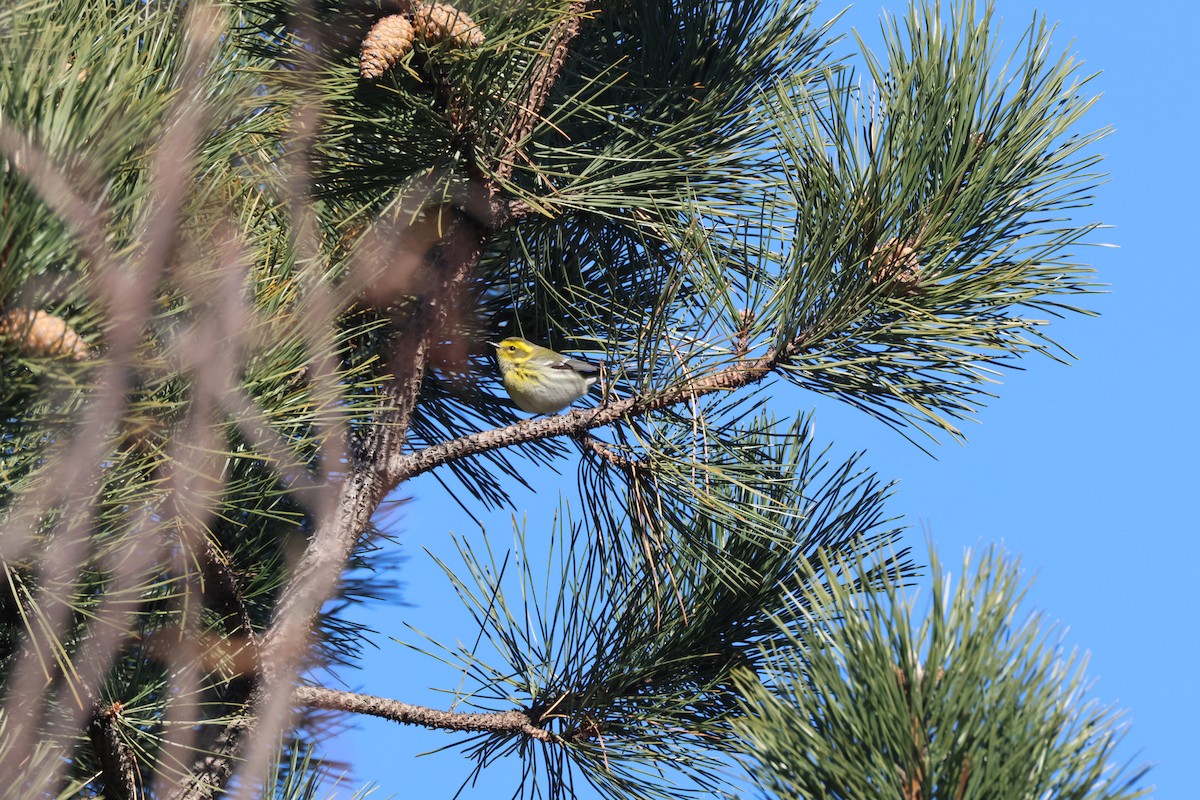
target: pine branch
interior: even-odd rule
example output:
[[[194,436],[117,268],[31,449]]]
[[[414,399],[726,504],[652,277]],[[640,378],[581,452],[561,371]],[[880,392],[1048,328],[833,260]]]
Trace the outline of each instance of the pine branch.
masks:
[[[789,610],[790,579],[798,575],[819,582],[844,580],[840,574],[812,570],[821,551],[864,556],[898,574],[912,573],[903,556],[887,551],[893,535],[881,513],[887,490],[849,461],[831,470],[804,435],[805,420],[790,424],[785,434],[763,418],[736,436],[744,450],[780,467],[775,476],[725,476],[720,469],[737,455],[712,453],[704,488],[705,506],[670,496],[679,484],[695,485],[685,473],[677,483],[657,460],[648,478],[663,495],[644,525],[627,514],[613,520],[600,508],[581,521],[562,509],[555,514],[547,564],[527,550],[527,531],[516,525],[516,552],[477,551],[467,539],[455,539],[464,564],[438,563],[470,611],[489,646],[449,647],[435,641],[426,655],[460,666],[474,684],[466,693],[492,708],[519,708],[553,729],[560,747],[521,749],[526,771],[580,769],[594,785],[621,786],[621,796],[668,798],[686,782],[712,789],[721,783],[718,755],[731,747],[729,722],[739,700],[731,679],[736,670],[761,670],[759,645],[768,637],[783,647],[787,643],[776,631],[776,611]],[[521,743],[504,734],[466,738],[459,744],[480,770]],[[660,541],[649,527],[659,521],[678,536]],[[582,443],[609,465],[629,460],[614,446],[600,448],[617,456],[614,462]],[[673,776],[657,782],[645,774],[667,764]],[[545,530],[537,529],[537,549],[546,547]],[[663,441],[678,439],[667,429]]]
[[[820,337],[805,333],[784,346],[771,349],[761,357],[740,361],[691,381],[681,382],[662,394],[648,398],[634,397],[603,405],[595,409],[578,409],[565,414],[524,420],[504,428],[483,431],[407,454],[396,454],[387,465],[388,480],[393,486],[443,465],[485,452],[534,441],[561,436],[578,437],[586,431],[612,424],[620,420],[639,417],[710,394],[740,389],[765,379],[790,358],[801,353],[818,342]]]
[[[575,0],[548,37],[546,47],[542,53],[543,59],[533,73],[523,100],[518,106],[518,114],[509,133],[507,148],[497,156],[495,173],[501,180],[510,175],[521,147],[543,118],[542,111],[569,54],[569,47],[579,32],[584,18],[593,4],[592,0]]]
[[[479,167],[477,158],[469,157],[473,179],[484,190],[479,197],[468,197],[461,207],[490,232],[495,232],[536,211],[529,203],[503,196],[502,184],[508,180],[521,154],[521,148],[544,118],[542,112],[569,54],[570,45],[579,33],[583,21],[588,15],[594,0],[577,0],[567,10],[548,35],[542,53],[542,60],[535,66],[523,94],[523,100],[517,104],[518,113],[505,137],[506,147],[494,157],[490,166],[492,177],[488,177]],[[474,138],[468,136],[465,141],[474,152]],[[442,91],[452,95],[454,91],[443,86]],[[469,156],[479,156],[472,151]]]
[[[1056,633],[1036,614],[1017,621],[1024,594],[1017,565],[992,548],[977,560],[967,553],[954,583],[934,551],[929,555],[932,584],[925,610],[890,576],[878,581],[878,602],[863,604],[838,583],[802,587],[790,598],[810,625],[792,636],[793,652],[771,651],[764,680],[745,672],[735,676],[744,713],[732,721],[747,768],[763,790],[774,797],[825,796],[832,787],[839,797],[886,796],[914,800],[988,795],[995,798],[1074,797],[1090,800],[1132,800],[1146,792],[1136,786],[1146,770],[1116,764],[1112,757],[1123,733],[1117,713],[1087,700],[1086,658],[1062,650]],[[863,580],[870,580],[861,563],[849,567]]]
[[[316,687],[299,687],[292,696],[295,703],[313,708],[363,714],[390,720],[399,723],[449,731],[507,734],[520,734],[547,743],[555,742],[558,738],[555,734],[537,725],[534,719],[524,712],[514,710],[490,713],[469,713],[444,711],[410,704],[388,698]]]
[[[218,609],[225,617],[233,619],[236,624],[230,628],[230,633],[239,633],[245,637],[254,637],[254,629],[248,610],[244,594],[236,576],[233,571],[227,554],[223,552],[210,540],[206,539],[203,544],[204,563],[203,567],[207,579],[206,588],[211,598],[211,607]]]
[[[69,728],[91,734],[98,758],[61,762],[92,781],[99,767],[114,796],[137,797],[126,755],[161,752],[156,795],[198,799],[220,793],[232,779],[239,799],[256,791],[299,704],[469,732],[480,768],[510,745],[547,759],[547,775],[572,758],[614,796],[675,796],[636,789],[642,766],[673,764],[708,787],[715,745],[728,737],[729,673],[751,661],[784,576],[824,547],[846,553],[883,547],[878,488],[845,465],[822,486],[810,472],[807,440],[794,453],[773,443],[802,441],[802,424],[781,435],[765,421],[744,426],[738,413],[762,399],[722,398],[773,375],[884,411],[905,405],[935,420],[967,411],[990,351],[1021,353],[1031,322],[1003,316],[1011,305],[1058,307],[1044,296],[1075,291],[1075,266],[1040,257],[1077,240],[1085,229],[1028,224],[1089,191],[1083,167],[1049,145],[1075,118],[1050,128],[1034,118],[1065,95],[1053,81],[1031,101],[1009,126],[981,125],[976,101],[933,74],[926,64],[959,64],[934,52],[904,74],[920,89],[910,107],[935,109],[911,125],[908,83],[889,93],[883,147],[872,137],[859,175],[853,104],[829,112],[809,93],[790,15],[755,33],[758,16],[694,2],[695,18],[667,19],[657,35],[626,34],[625,5],[600,21],[616,34],[575,39],[597,3],[558,0],[540,7],[534,29],[493,25],[501,39],[442,74],[430,59],[435,95],[399,81],[370,94],[336,62],[325,93],[307,86],[271,98],[254,159],[275,171],[283,151],[350,176],[329,184],[314,167],[317,202],[308,204],[310,168],[283,169],[282,204],[242,230],[241,183],[254,173],[216,171],[197,199],[232,177],[236,244],[220,257],[232,296],[242,287],[241,265],[252,264],[253,304],[281,315],[257,320],[281,331],[302,319],[304,332],[219,413],[232,427],[230,501],[213,510],[217,529],[192,556],[203,580],[202,609],[222,615],[221,633],[250,643],[234,680],[224,668],[214,703],[198,707],[195,675],[169,679],[152,702],[172,733],[162,738],[127,709],[76,707]],[[474,589],[451,574],[505,659],[483,682],[493,714],[453,714],[370,696],[295,687],[310,654],[338,661],[351,635],[319,613],[330,598],[347,599],[373,518],[391,489],[447,463],[476,496],[506,498],[501,473],[520,480],[500,449],[523,445],[525,454],[563,452],[559,437],[573,437],[584,451],[580,483],[592,480],[589,538],[555,550],[572,555],[550,615],[524,591],[505,614],[497,570],[470,560]],[[516,425],[500,397],[454,384],[467,359],[470,322],[507,326],[607,343],[636,356],[614,378],[623,400]],[[410,210],[437,219],[436,232],[407,249],[412,264],[387,300],[403,297],[403,310],[353,334],[339,316],[385,263],[359,236],[381,204],[396,198],[394,225]],[[184,219],[190,225],[156,227],[134,253],[142,275],[156,275],[168,252],[233,209],[190,215],[191,190],[178,177],[194,159],[160,162],[192,148],[165,147],[150,171],[150,220]],[[123,515],[152,495],[116,470],[96,513],[66,505],[66,538],[99,521],[88,542],[123,532]],[[308,543],[298,562],[275,560],[277,542],[229,545],[243,513],[254,520],[304,520]],[[140,308],[160,283],[182,283],[178,319],[205,314],[218,295],[192,284],[213,277],[185,264],[139,286],[125,309]],[[759,123],[762,88],[790,75],[784,98],[814,107]],[[772,177],[757,185],[759,167],[773,168],[778,134],[789,140],[790,196]],[[235,302],[211,326],[229,354],[242,351]],[[119,329],[109,356],[129,363],[144,331],[140,324]],[[153,475],[162,453],[118,450],[131,475]],[[244,139],[230,136],[195,164],[241,159]],[[131,402],[161,405],[163,420],[188,401],[171,388]],[[930,773],[914,755],[901,793],[916,800]],[[941,782],[961,798],[975,776],[967,759]],[[292,77],[322,79],[319,57],[302,49]],[[100,297],[118,296],[117,272],[95,262]],[[279,203],[275,182],[250,178],[254,202]],[[928,746],[902,715],[899,753]],[[202,648],[206,671],[232,652],[221,639]],[[166,132],[188,141],[199,123],[176,114]],[[294,139],[276,137],[293,102],[297,109]],[[156,336],[206,327],[174,322],[148,329]],[[49,203],[70,224],[74,195]],[[0,244],[7,277],[30,266],[8,269],[14,238]],[[420,155],[378,144],[420,140]],[[538,642],[513,622],[538,617]],[[798,221],[790,243],[780,220],[794,211]],[[88,251],[89,226],[74,223],[81,250]],[[24,146],[0,126],[0,149]],[[100,450],[73,470],[110,463]],[[194,102],[189,110],[203,118],[219,105]],[[103,218],[104,242],[124,240]],[[92,637],[81,652],[114,650]],[[587,434],[611,426],[613,445]],[[314,97],[334,98],[324,121]],[[418,181],[414,164],[439,176]],[[560,747],[524,747],[531,737]],[[280,0],[280,19],[297,10]]]
[[[632,477],[643,471],[649,471],[649,466],[641,459],[634,460],[626,457],[617,452],[602,441],[590,436],[580,435],[575,438],[579,444],[612,466]]]
[[[125,399],[132,382],[143,321],[151,317],[155,288],[171,249],[177,245],[188,174],[196,160],[195,152],[204,132],[209,106],[186,93],[173,97],[170,112],[160,133],[160,146],[147,169],[157,193],[129,267],[107,246],[112,236],[102,225],[111,221],[114,209],[99,197],[88,200],[72,187],[82,179],[72,167],[73,155],[57,154],[46,144],[0,125],[0,153],[24,163],[25,176],[47,204],[55,208],[76,232],[80,249],[94,260],[96,300],[112,309],[105,363],[88,378],[99,391],[71,437],[60,443],[56,478],[22,499],[13,513],[15,536],[8,537],[5,559],[12,559],[29,543],[42,510],[64,501],[72,525],[62,528],[42,557],[36,606],[52,610],[40,632],[42,639],[58,642],[69,636],[72,608],[61,588],[71,585],[85,560],[86,531],[96,517],[93,493],[107,449],[105,441],[112,429],[119,427]],[[7,698],[3,712],[11,733],[0,772],[29,760],[38,743],[48,738],[35,722],[42,714],[48,672],[35,653],[41,643],[32,636],[7,678]],[[114,794],[134,797],[131,754],[128,746],[118,738],[111,710],[95,710],[87,726]],[[221,16],[202,6],[194,9],[183,27],[191,49],[182,59],[181,70],[196,86],[205,87],[216,57]],[[96,617],[113,626],[90,641],[105,660],[115,648],[117,625],[111,614]],[[73,760],[65,758],[39,778],[41,786],[57,786],[57,771],[67,771]],[[81,688],[91,693],[99,688],[100,674],[85,670]],[[87,707],[78,708],[69,718],[78,724],[88,717]],[[68,665],[70,656],[64,653],[55,669]]]
[[[100,758],[105,796],[120,800],[132,800],[138,796],[137,770],[133,752],[127,743],[120,737],[115,720],[118,709],[112,705],[96,703],[88,729],[94,750]]]

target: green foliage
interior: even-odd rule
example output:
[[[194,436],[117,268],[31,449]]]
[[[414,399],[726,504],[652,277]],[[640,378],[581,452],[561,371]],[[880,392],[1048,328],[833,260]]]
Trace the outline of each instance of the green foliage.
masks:
[[[959,435],[953,420],[968,416],[981,404],[992,369],[1032,350],[1053,355],[1056,346],[1041,331],[1047,320],[1024,317],[1026,309],[1052,314],[1078,310],[1060,298],[1093,290],[1089,272],[1069,250],[1097,226],[1078,222],[1069,212],[1086,204],[1102,176],[1094,170],[1099,158],[1088,150],[1101,133],[1077,134],[1078,122],[1091,104],[1075,58],[1051,54],[1045,21],[1035,22],[1007,60],[998,55],[991,9],[964,2],[945,19],[936,5],[915,5],[905,18],[885,23],[886,60],[865,51],[870,81],[864,89],[852,70],[829,75],[829,91],[815,95],[784,80],[772,101],[788,160],[791,195],[778,201],[792,206],[790,239],[781,236],[782,268],[750,289],[755,317],[751,335],[766,335],[774,347],[799,342],[784,365],[797,384],[839,397],[896,425],[925,424]]]
[[[444,650],[444,659],[461,662],[465,680],[478,687],[458,700],[481,709],[522,708],[557,736],[557,746],[546,746],[511,732],[472,736],[459,744],[481,769],[503,755],[520,754],[526,779],[514,794],[531,797],[572,797],[576,770],[606,798],[704,796],[726,784],[731,720],[738,716],[731,683],[735,669],[764,669],[764,642],[785,650],[790,631],[777,627],[777,616],[792,610],[793,581],[798,574],[818,583],[842,580],[837,571],[816,575],[807,566],[824,553],[879,555],[876,574],[848,578],[866,590],[884,574],[908,575],[913,568],[903,552],[892,556],[887,551],[899,531],[888,527],[881,508],[889,491],[852,461],[833,467],[815,450],[802,422],[781,430],[762,419],[743,434],[743,448],[760,451],[758,463],[775,465],[771,474],[722,473],[719,460],[692,463],[703,472],[705,503],[665,500],[661,529],[614,519],[615,510],[589,506],[581,522],[564,510],[554,530],[549,560],[543,568],[527,550],[525,529],[517,527],[517,553],[479,552],[468,540],[457,540],[465,568],[441,564],[480,626],[481,644]],[[648,473],[669,480],[669,473],[641,465]],[[595,497],[621,497],[607,489]]]
[[[341,795],[336,786],[332,791],[322,784],[322,778],[328,778],[327,771],[318,761],[313,746],[303,747],[288,746],[282,749],[281,757],[276,763],[273,774],[265,785],[275,788],[273,792],[263,795],[271,800],[333,800]],[[350,795],[350,800],[364,800],[372,794],[371,788],[363,788]]]
[[[932,554],[928,613],[920,614],[898,580],[885,580],[880,591],[868,600],[838,584],[797,584],[793,600],[804,626],[787,625],[786,647],[764,646],[764,680],[745,671],[734,678],[744,695],[743,715],[733,724],[754,777],[771,795],[781,798],[850,798],[888,796],[956,800],[1022,798],[1093,800],[1141,797],[1148,791],[1135,788],[1146,771],[1117,768],[1110,763],[1121,732],[1115,713],[1086,700],[1085,659],[1074,652],[1065,655],[1038,615],[1016,621],[1023,594],[1016,566],[991,549],[973,567],[969,553],[956,584]]]

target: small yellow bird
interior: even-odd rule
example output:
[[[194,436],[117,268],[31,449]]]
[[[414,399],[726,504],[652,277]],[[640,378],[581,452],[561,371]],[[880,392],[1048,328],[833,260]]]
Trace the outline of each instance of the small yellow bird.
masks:
[[[503,384],[516,405],[524,411],[536,414],[550,414],[558,412],[584,396],[599,379],[600,367],[587,361],[566,356],[518,337],[509,337],[498,343],[489,343],[497,349],[497,359]]]

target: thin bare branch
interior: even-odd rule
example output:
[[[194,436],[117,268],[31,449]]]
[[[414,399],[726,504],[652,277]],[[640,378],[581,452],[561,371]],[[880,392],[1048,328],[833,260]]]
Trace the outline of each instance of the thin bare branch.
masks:
[[[516,710],[488,713],[469,713],[444,711],[406,703],[388,698],[317,687],[299,687],[292,697],[296,704],[315,708],[370,715],[399,723],[449,731],[479,732],[519,734],[547,743],[559,741],[555,734],[538,726],[528,714]]]

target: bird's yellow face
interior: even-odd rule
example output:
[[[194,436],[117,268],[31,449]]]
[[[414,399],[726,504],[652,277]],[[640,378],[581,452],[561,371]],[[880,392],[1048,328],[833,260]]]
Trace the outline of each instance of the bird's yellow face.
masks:
[[[535,354],[535,346],[520,337],[509,337],[497,344],[497,359],[503,373],[518,368],[530,360]]]

